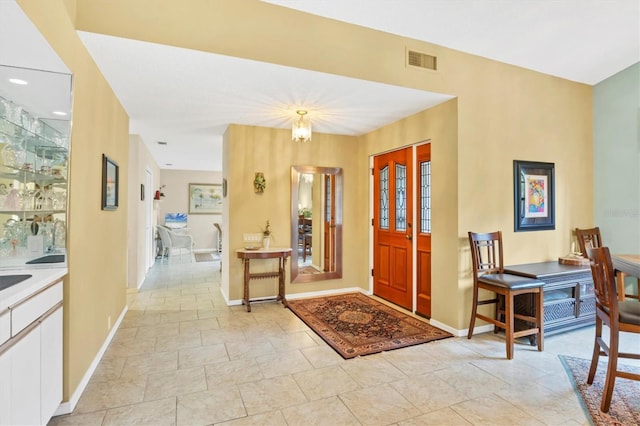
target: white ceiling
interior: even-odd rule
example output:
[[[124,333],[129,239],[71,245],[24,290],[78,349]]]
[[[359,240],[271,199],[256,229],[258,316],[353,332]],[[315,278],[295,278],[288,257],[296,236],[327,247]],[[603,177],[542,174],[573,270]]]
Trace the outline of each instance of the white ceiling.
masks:
[[[334,19],[455,49],[574,81],[594,85],[640,60],[640,2],[636,0],[349,0],[262,0],[267,2]]]
[[[448,100],[449,96],[288,67],[122,38],[84,32],[78,33],[130,117],[130,132],[141,136],[161,168],[188,170],[221,170],[222,135],[230,123],[278,128],[291,128],[291,121],[297,109],[308,109],[314,132],[348,135],[359,135]],[[168,142],[159,146],[158,141]]]
[[[131,133],[140,134],[162,169],[221,170],[221,136],[229,123],[287,128],[293,111],[302,107],[309,109],[315,132],[352,135],[364,133],[446,100],[446,96],[426,92],[166,46],[88,33],[79,34],[131,118]],[[351,0],[270,0],[268,2],[460,50],[587,84],[595,84],[640,60],[640,1],[632,0]],[[21,27],[9,26],[0,18],[0,64],[13,64],[5,46],[17,46],[17,55],[37,57],[40,64],[31,67],[45,69],[42,55],[32,55],[32,49],[39,41],[21,37]],[[16,3],[8,0],[0,0],[0,6]],[[157,145],[158,140],[168,142],[166,146]],[[2,19],[6,10],[0,9]]]
[[[68,132],[71,113],[71,90],[72,80],[70,71],[50,47],[44,38],[32,24],[28,18],[14,1],[0,0],[0,96],[16,102],[28,111],[62,132]],[[18,85],[7,83],[10,78],[19,78],[30,83],[26,85]],[[52,114],[56,111],[68,113],[65,118]]]

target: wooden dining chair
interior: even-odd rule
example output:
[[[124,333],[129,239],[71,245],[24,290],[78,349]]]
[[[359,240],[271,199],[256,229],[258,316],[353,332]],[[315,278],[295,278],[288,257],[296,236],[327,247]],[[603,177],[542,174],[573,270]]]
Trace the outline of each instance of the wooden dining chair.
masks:
[[[587,250],[590,248],[598,248],[604,246],[599,227],[593,227],[595,228],[582,229],[576,228],[575,232],[580,251],[585,258],[588,258]],[[640,299],[640,278],[638,278],[637,285],[637,294],[623,292],[621,295],[621,301],[628,297],[629,298]],[[618,272],[617,277],[619,281],[619,286],[622,290],[625,288],[624,283],[626,274]]]
[[[513,359],[514,343],[516,338],[533,335],[537,336],[537,343],[538,351],[543,351],[543,324],[544,320],[543,291],[544,282],[535,279],[504,273],[502,236],[500,231],[488,233],[468,233],[471,248],[473,284],[473,300],[472,311],[468,333],[468,340],[472,337],[476,318],[492,323],[496,332],[501,328],[505,331],[507,359]],[[529,294],[535,299],[535,312],[533,316],[515,312],[515,296]],[[495,318],[478,313],[477,307],[489,304],[495,304]],[[479,295],[480,289],[496,293],[493,298],[480,300]],[[522,320],[526,324],[530,324],[529,328],[515,331],[515,318]]]
[[[306,262],[307,255],[311,256],[312,244],[312,219],[306,218],[300,214],[298,222],[298,243],[302,250],[303,258],[303,262]]]
[[[608,247],[600,247],[587,250],[591,264],[596,302],[596,317],[595,338],[592,359],[587,379],[587,383],[591,385],[594,380],[600,355],[604,355],[609,357],[600,410],[608,413],[610,406],[616,377],[640,381],[640,374],[622,370],[618,368],[618,358],[640,359],[640,351],[633,353],[619,352],[620,332],[640,333],[640,303],[635,300],[620,302],[617,296],[617,288],[615,280],[615,273]],[[603,324],[609,328],[609,336],[607,340],[603,339]]]

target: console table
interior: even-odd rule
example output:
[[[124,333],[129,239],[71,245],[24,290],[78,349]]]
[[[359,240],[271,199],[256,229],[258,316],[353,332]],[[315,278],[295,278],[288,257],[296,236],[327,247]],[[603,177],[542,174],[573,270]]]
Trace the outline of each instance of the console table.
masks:
[[[278,295],[276,301],[282,301],[284,307],[288,307],[285,296],[285,274],[286,259],[291,255],[292,248],[262,248],[256,250],[240,249],[236,250],[237,257],[243,260],[244,268],[244,285],[243,302],[246,306],[247,312],[251,312],[250,301],[249,281],[252,279],[279,278]],[[250,273],[250,261],[253,259],[278,259],[278,271],[270,272]]]
[[[556,261],[507,266],[506,265],[503,272],[537,279],[544,282],[544,336],[549,335],[593,324],[595,323],[595,299],[591,269],[588,265],[581,266],[561,264]],[[516,296],[515,310],[530,315],[534,312],[534,301],[530,295]]]

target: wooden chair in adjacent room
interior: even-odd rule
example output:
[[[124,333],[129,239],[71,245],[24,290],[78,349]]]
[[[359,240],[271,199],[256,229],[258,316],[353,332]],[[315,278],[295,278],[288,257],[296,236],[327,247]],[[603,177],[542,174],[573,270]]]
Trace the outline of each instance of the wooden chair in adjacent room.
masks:
[[[507,359],[513,359],[514,343],[516,338],[533,335],[537,336],[537,347],[539,351],[543,351],[543,325],[544,321],[543,290],[544,282],[535,279],[504,273],[502,236],[500,231],[489,233],[468,233],[471,248],[473,284],[473,303],[468,335],[468,340],[472,337],[476,318],[494,324],[494,330],[503,329],[505,333]],[[533,316],[515,312],[515,296],[529,294],[535,299],[535,311]],[[478,313],[477,307],[489,304],[495,304],[495,318]],[[493,298],[479,300],[479,290],[485,290],[495,293]],[[516,318],[531,326],[516,332],[514,324]]]
[[[298,222],[298,244],[302,249],[303,262],[306,262],[307,255],[311,256],[312,244],[312,219],[305,217],[301,215]]]
[[[587,248],[598,248],[604,246],[599,227],[593,227],[595,228],[582,229],[576,228],[575,232],[580,251],[585,258],[588,258]],[[640,299],[640,278],[638,278],[637,287],[637,294],[631,294],[627,293],[623,296],[629,298]],[[624,288],[625,273],[617,272],[618,279],[621,280],[620,288]]]
[[[596,320],[594,348],[587,383],[592,384],[594,380],[600,355],[604,355],[609,357],[601,404],[601,411],[608,412],[610,407],[616,377],[640,381],[640,375],[618,367],[618,358],[640,359],[640,351],[632,353],[619,352],[620,332],[640,333],[640,303],[636,300],[619,301],[617,295],[617,288],[615,280],[615,273],[608,247],[601,247],[588,249],[593,278],[596,301]],[[602,336],[603,324],[607,326],[609,330],[608,344]]]

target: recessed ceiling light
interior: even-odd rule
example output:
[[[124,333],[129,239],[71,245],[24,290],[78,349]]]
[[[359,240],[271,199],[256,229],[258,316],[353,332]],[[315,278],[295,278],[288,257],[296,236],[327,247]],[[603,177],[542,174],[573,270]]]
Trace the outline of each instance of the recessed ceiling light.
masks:
[[[54,116],[55,115],[61,116],[65,116],[68,114],[62,111],[53,111]]]
[[[167,163],[164,165],[169,166],[173,166],[173,164],[171,163]]]
[[[27,85],[28,83],[27,81],[20,79],[14,78],[10,78],[9,81],[10,82],[14,84],[21,85]]]
[[[164,141],[157,141],[157,144],[162,145],[167,145],[168,143]]]

